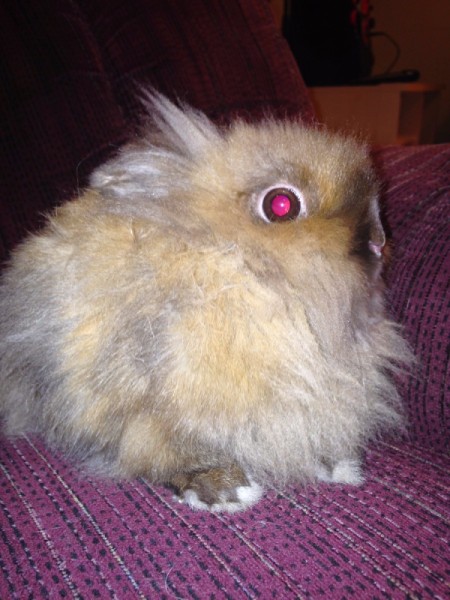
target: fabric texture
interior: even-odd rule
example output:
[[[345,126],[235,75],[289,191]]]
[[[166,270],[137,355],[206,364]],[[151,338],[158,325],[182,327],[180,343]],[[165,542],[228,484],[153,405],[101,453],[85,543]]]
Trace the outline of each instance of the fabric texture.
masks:
[[[173,501],[169,492],[144,480],[114,483],[83,477],[55,453],[36,440],[2,443],[1,524],[0,592],[2,598],[116,598],[125,600],[137,598],[191,599],[290,598],[359,599],[370,598],[448,598],[450,575],[448,556],[448,524],[450,517],[448,461],[441,455],[414,445],[381,444],[368,452],[368,482],[360,488],[327,485],[269,490],[261,502],[249,511],[234,515],[216,515],[196,512]]]
[[[403,326],[405,335],[414,351],[417,361],[408,377],[401,378],[399,382],[407,408],[410,427],[410,437],[425,444],[448,453],[450,446],[450,222],[450,146],[437,146],[405,148],[396,147],[386,148],[375,153],[384,187],[382,202],[391,243],[392,260],[386,272],[388,305],[394,318]]]
[[[237,115],[254,118],[268,111],[276,115],[300,115],[309,122],[313,117],[312,108],[296,65],[283,38],[274,26],[268,2],[204,0],[153,0],[149,2],[130,0],[126,3],[114,1],[109,3],[106,10],[103,0],[80,0],[79,4],[86,16],[101,53],[103,66],[119,103],[130,122],[139,119],[139,106],[135,95],[142,84],[153,86],[170,97],[175,96],[193,106],[200,108],[211,117],[221,121]]]
[[[388,308],[401,325],[418,359],[410,373],[399,374],[398,383],[410,421],[407,439],[385,440],[368,448],[365,484],[360,487],[321,484],[316,486],[270,489],[253,509],[232,516],[195,512],[173,500],[170,492],[143,479],[127,482],[108,481],[83,474],[65,458],[36,438],[0,441],[0,599],[111,598],[119,600],[165,598],[207,598],[444,599],[450,597],[450,536],[449,383],[450,145],[411,148],[389,147],[374,150],[374,158],[383,181],[382,205],[391,243],[391,259],[386,274]],[[148,83],[170,96],[189,102],[224,124],[235,115],[256,120],[269,111],[277,116],[296,115],[310,123],[314,118],[307,92],[289,49],[275,27],[267,0],[108,0],[1,0],[0,73],[0,250],[2,260],[28,231],[40,227],[45,212],[79,191],[92,169],[135,132],[140,113],[137,89]]]

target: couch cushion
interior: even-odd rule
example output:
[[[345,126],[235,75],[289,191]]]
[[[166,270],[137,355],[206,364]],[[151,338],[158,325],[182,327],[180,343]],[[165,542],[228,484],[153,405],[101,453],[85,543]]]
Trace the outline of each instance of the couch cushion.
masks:
[[[0,509],[0,598],[23,600],[25,591],[32,598],[90,598],[306,598],[448,598],[450,575],[448,556],[450,509],[449,456],[407,444],[382,444],[372,447],[367,456],[367,483],[358,488],[322,484],[304,489],[299,486],[269,490],[261,502],[249,511],[233,515],[196,512],[171,500],[171,492],[142,480],[117,484],[83,476],[36,439],[1,442],[0,455],[2,469]]]
[[[108,145],[124,142],[125,127],[120,110],[115,103],[95,42],[80,12],[74,3],[45,0],[37,2],[19,2],[4,0],[0,5],[0,18],[3,33],[0,37],[0,54],[2,62],[2,87],[0,98],[0,258],[30,230],[39,226],[43,219],[42,215],[60,201],[75,193],[78,187],[85,184],[87,175],[111,150]]]
[[[111,0],[107,3],[101,0],[78,0],[98,44],[118,102],[130,120],[137,121],[139,112],[135,94],[141,84],[154,86],[170,97],[176,96],[217,119],[227,119],[234,114],[253,117],[262,115],[268,109],[276,115],[302,115],[305,120],[313,119],[313,110],[295,61],[275,24],[268,1],[228,0],[153,0],[147,3],[140,0]]]

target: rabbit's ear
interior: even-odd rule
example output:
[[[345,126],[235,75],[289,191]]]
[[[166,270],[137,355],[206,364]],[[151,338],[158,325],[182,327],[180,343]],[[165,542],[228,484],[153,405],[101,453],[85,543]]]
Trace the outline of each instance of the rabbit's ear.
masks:
[[[376,198],[373,198],[370,203],[369,208],[369,237],[368,244],[370,252],[376,256],[381,257],[386,241],[385,233],[381,222],[378,202]]]
[[[177,105],[161,94],[155,91],[146,90],[142,92],[143,103],[156,129],[163,134],[164,141],[170,144],[171,148],[177,152],[190,158],[200,153],[212,143],[216,143],[221,136],[219,129],[208,118],[205,114],[181,103]]]
[[[197,162],[197,158],[203,158],[212,144],[217,145],[222,136],[220,130],[203,113],[182,105],[178,106],[157,92],[147,90],[142,92],[141,98],[149,117],[140,142],[128,146],[115,157],[92,173],[89,183],[93,188],[119,197],[142,194],[156,198],[166,197],[175,184],[181,185],[186,180]]]

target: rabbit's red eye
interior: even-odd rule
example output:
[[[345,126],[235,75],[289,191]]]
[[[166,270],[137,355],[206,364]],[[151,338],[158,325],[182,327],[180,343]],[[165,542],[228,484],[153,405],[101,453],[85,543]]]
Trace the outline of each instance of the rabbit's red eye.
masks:
[[[268,191],[263,198],[262,209],[265,217],[271,222],[280,222],[293,220],[297,218],[301,210],[301,202],[294,192],[286,188],[276,188]]]

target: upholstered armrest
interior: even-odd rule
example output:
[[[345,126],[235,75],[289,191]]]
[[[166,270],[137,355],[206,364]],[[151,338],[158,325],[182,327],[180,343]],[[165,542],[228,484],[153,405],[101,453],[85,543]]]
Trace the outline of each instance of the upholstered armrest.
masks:
[[[448,442],[448,433],[450,429],[450,381],[449,377],[450,301],[450,145],[410,147],[390,147],[377,150],[374,154],[383,182],[383,206],[391,243],[391,262],[386,273],[389,308],[396,319],[403,325],[405,333],[419,361],[410,374],[400,380],[400,384],[409,415],[411,438],[429,446],[443,449]]]

